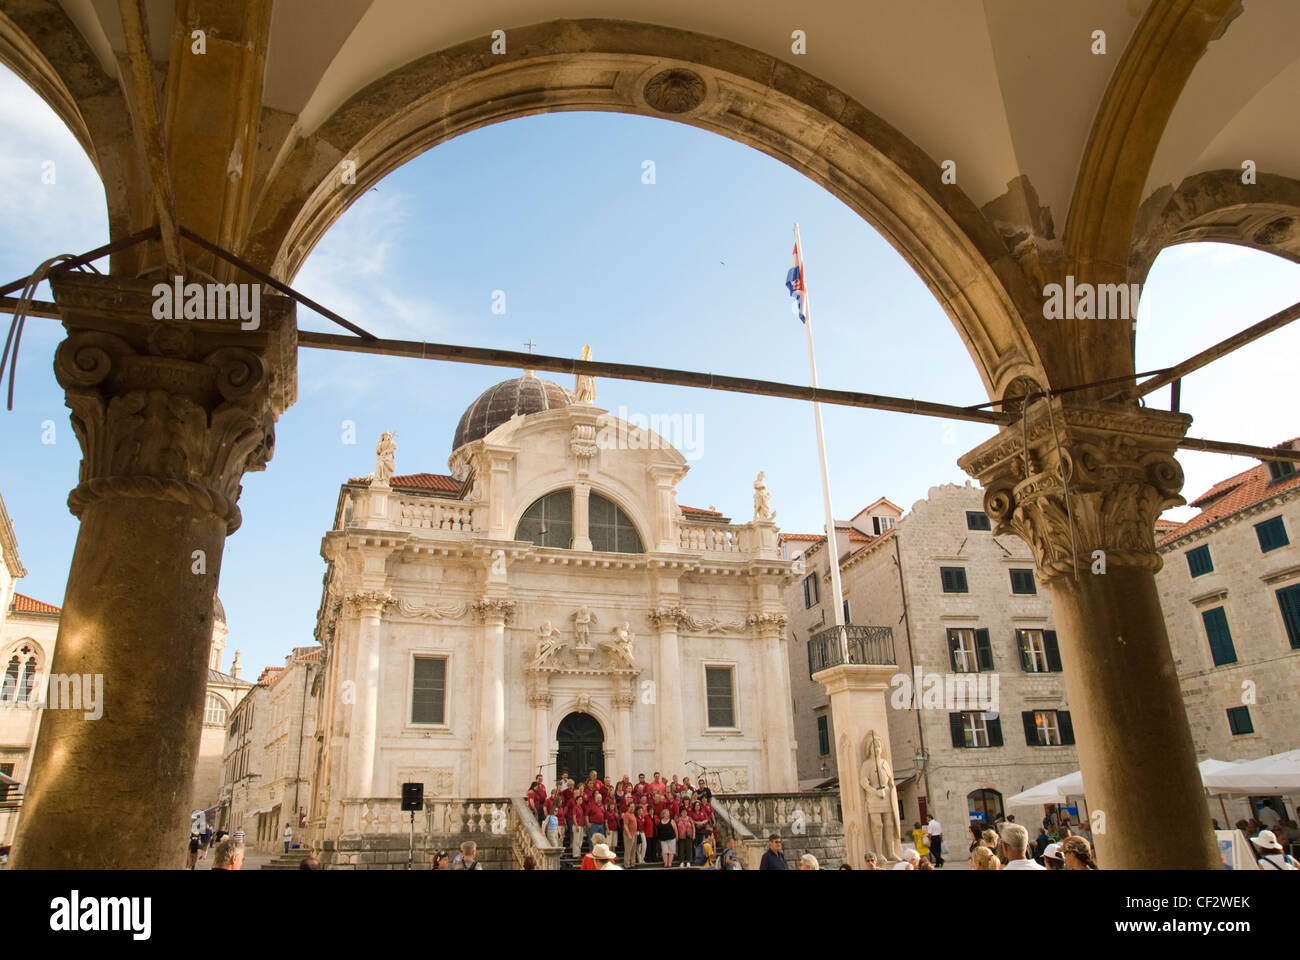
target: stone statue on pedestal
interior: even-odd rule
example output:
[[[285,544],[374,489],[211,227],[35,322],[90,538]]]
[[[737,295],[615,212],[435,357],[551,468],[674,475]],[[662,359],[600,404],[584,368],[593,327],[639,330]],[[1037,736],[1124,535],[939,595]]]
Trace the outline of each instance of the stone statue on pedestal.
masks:
[[[765,473],[760,471],[754,483],[754,521],[772,521],[776,515],[770,510],[770,494],[765,482]]]
[[[395,453],[397,446],[395,442],[394,434],[390,431],[384,431],[379,442],[376,447],[376,466],[373,476],[373,483],[383,486],[387,486],[389,480],[395,472]]]
[[[625,665],[634,669],[637,667],[632,651],[634,642],[629,623],[625,622],[620,626],[613,629],[614,639],[601,641],[601,645],[623,661]]]
[[[538,630],[538,638],[533,663],[533,667],[542,667],[567,644],[558,640],[561,635],[559,631],[553,628],[551,621],[547,620]]]
[[[892,766],[886,756],[881,736],[872,729],[864,740],[867,756],[860,767],[859,782],[865,796],[866,845],[868,850],[885,859],[896,861],[902,858],[898,812],[897,792],[894,782]]]

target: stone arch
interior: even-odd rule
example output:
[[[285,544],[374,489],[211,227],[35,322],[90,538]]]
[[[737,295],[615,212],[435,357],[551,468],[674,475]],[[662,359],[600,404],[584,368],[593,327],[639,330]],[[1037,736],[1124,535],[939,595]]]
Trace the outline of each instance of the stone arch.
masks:
[[[481,41],[470,41],[405,64],[361,90],[313,130],[287,146],[273,160],[242,252],[249,260],[286,279],[293,277],[317,242],[352,202],[388,173],[437,144],[480,127],[522,116],[577,110],[631,113],[680,121],[733,139],[786,163],[829,191],[874,226],[917,272],[956,325],[992,397],[1013,378],[1038,369],[1037,351],[1019,318],[1038,304],[1037,294],[983,215],[959,187],[941,182],[941,167],[896,129],[831,85],[785,62],[730,41],[663,26],[608,20],[556,21],[510,29],[510,54],[485,59]],[[355,162],[355,183],[342,188],[341,163]]]
[[[633,523],[642,542],[643,552],[656,542],[646,536],[646,531],[654,529],[645,514],[621,489],[590,479],[581,480],[567,479],[557,482],[553,474],[548,477],[538,478],[522,488],[512,509],[506,528],[514,535],[524,514],[532,505],[545,496],[565,489],[572,490],[577,482],[587,483],[591,493],[596,493],[618,506]]]
[[[1300,182],[1286,176],[1258,173],[1255,184],[1242,184],[1242,171],[1230,169],[1203,172],[1183,180],[1177,187],[1167,186],[1147,197],[1139,214],[1135,242],[1129,258],[1129,282],[1144,282],[1157,256],[1165,247],[1183,243],[1208,241],[1243,245],[1300,263]],[[1259,202],[1260,195],[1270,197],[1267,202]]]

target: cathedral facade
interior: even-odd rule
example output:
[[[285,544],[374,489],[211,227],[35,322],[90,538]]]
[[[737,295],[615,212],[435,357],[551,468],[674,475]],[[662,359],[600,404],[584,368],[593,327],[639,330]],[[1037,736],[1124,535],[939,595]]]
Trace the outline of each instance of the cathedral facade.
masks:
[[[538,772],[550,783],[566,768],[572,775],[707,774],[716,792],[789,791],[797,788],[783,589],[791,564],[781,559],[763,476],[754,483],[754,520],[738,525],[716,511],[677,506],[676,487],[688,470],[684,457],[661,437],[595,407],[592,383],[580,377],[574,393],[530,374],[492,386],[465,411],[454,438],[448,474],[395,475],[393,438],[380,440],[375,473],[344,484],[321,552],[328,565],[317,629],[323,661],[315,692],[318,709],[311,824],[316,841],[341,835],[346,805],[399,796],[402,782],[423,782],[426,798],[503,798],[522,794]]]

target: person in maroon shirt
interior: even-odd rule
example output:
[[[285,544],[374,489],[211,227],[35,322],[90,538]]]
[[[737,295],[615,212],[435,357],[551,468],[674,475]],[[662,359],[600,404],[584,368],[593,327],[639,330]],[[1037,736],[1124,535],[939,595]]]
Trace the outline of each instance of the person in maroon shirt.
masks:
[[[680,791],[683,786],[679,783],[677,775],[672,775],[671,781],[668,785],[668,790],[671,795],[675,797]]]
[[[607,844],[612,849],[621,849],[622,836],[622,828],[621,816],[612,798],[605,801],[605,817],[607,840]]]
[[[628,809],[622,814],[624,849],[624,863],[628,866],[635,866],[637,862],[637,846],[638,818],[632,810]]]
[[[668,805],[672,819],[676,820],[682,814],[682,804],[675,794],[668,804]]]
[[[571,846],[573,856],[577,856],[580,851],[581,844],[586,828],[585,812],[581,803],[575,803],[570,807],[569,818],[572,823]]]
[[[647,863],[656,858],[650,845],[652,841],[654,829],[654,822],[646,805],[642,804],[636,809],[637,825],[637,844],[638,862]]]
[[[684,867],[688,864],[693,862],[694,850],[694,828],[689,816],[684,811],[676,819],[675,824],[678,837],[676,856],[682,862],[678,865]]]
[[[652,792],[656,795],[661,795],[664,791],[666,786],[661,779],[661,775],[657,770],[653,775],[653,780],[649,785]]]
[[[587,822],[587,831],[589,839],[596,832],[603,833],[605,824],[605,811],[602,796],[599,792],[595,792],[589,802],[585,805],[584,812]]]
[[[650,786],[646,782],[645,774],[638,774],[638,781],[633,787],[633,794],[639,801],[644,798]]]
[[[695,842],[694,856],[697,863],[703,861],[703,844],[709,833],[709,819],[703,808],[702,803],[697,800],[692,803],[689,815],[693,825]]]

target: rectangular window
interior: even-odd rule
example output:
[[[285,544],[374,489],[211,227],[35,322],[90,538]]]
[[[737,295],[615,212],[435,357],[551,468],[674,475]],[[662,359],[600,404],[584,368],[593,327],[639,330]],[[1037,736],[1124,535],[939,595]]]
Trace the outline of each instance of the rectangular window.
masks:
[[[734,669],[729,666],[705,666],[706,680],[707,724],[711,728],[735,728],[733,673]]]
[[[947,638],[950,655],[950,663],[954,673],[972,673],[993,670],[993,661],[990,637],[987,629],[952,628],[948,630]]]
[[[1296,463],[1289,461],[1269,461],[1268,466],[1270,474],[1271,482],[1277,482],[1295,474],[1296,470]]]
[[[1300,584],[1296,584],[1281,589],[1276,592],[1290,646],[1294,649],[1300,649]]]
[[[805,606],[807,609],[820,603],[818,578],[818,574],[814,572],[807,575],[804,581]]]
[[[1003,746],[1000,718],[995,715],[979,712],[949,713],[952,743],[955,748],[983,748]]]
[[[0,803],[9,799],[11,790],[16,789],[8,784],[0,784]],[[15,763],[0,763],[0,774],[11,777],[15,768]]]
[[[818,742],[819,746],[819,756],[827,756],[830,752],[830,745],[829,722],[827,715],[821,715],[817,717]]]
[[[895,526],[896,520],[890,517],[872,517],[873,529],[876,535],[880,535]]]
[[[1235,736],[1254,733],[1253,724],[1250,717],[1249,709],[1246,705],[1227,709],[1228,718],[1231,734]]]
[[[1186,556],[1191,576],[1194,578],[1213,571],[1213,566],[1208,543],[1187,552]]]
[[[1262,553],[1288,545],[1289,541],[1285,528],[1282,515],[1278,515],[1254,526]]]
[[[1075,743],[1069,711],[1048,710],[1046,711],[1022,711],[1022,718],[1027,746],[1050,746],[1071,745]]]
[[[413,683],[411,723],[441,724],[445,722],[446,658],[416,657],[413,663]]]
[[[1036,594],[1036,589],[1034,573],[1033,569],[1010,569],[1011,586],[1013,594],[1028,595]]]
[[[845,624],[850,624],[851,622],[849,606],[849,602],[846,598],[843,602],[843,616]]]
[[[966,519],[968,530],[987,531],[991,530],[991,522],[987,514],[982,511],[966,511]]]
[[[1054,632],[1038,630],[1016,630],[1017,645],[1020,652],[1022,669],[1029,673],[1060,672],[1060,667]],[[1051,633],[1051,646],[1055,657],[1049,657],[1048,633]],[[1055,660],[1055,669],[1053,669],[1053,660]]]
[[[1215,666],[1236,663],[1237,659],[1224,608],[1218,607],[1203,612],[1202,617],[1213,660]]]
[[[944,593],[968,593],[968,590],[965,567],[940,567],[942,589]]]

